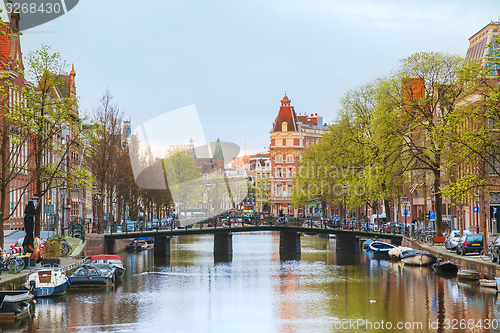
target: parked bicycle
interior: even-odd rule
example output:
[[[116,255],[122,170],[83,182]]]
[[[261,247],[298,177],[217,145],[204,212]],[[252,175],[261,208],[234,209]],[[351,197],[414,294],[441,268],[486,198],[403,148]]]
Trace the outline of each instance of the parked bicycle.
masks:
[[[18,273],[24,269],[25,265],[23,258],[19,257],[20,256],[13,254],[9,253],[5,255],[0,257],[0,269],[3,270],[8,269],[10,273],[14,274]]]
[[[480,257],[485,261],[493,261],[493,250],[491,246],[489,247],[484,249],[480,251]]]

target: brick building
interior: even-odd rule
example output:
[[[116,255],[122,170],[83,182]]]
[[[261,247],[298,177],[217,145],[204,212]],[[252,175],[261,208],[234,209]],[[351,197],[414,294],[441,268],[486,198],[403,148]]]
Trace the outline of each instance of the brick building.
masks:
[[[281,105],[271,131],[270,157],[271,163],[271,176],[270,183],[271,191],[269,201],[271,207],[271,211],[276,217],[281,209],[286,214],[292,214],[295,216],[305,213],[301,208],[292,206],[293,177],[299,167],[299,162],[307,146],[317,143],[322,137],[325,131],[322,117],[317,114],[312,114],[309,116],[302,114],[297,115],[289,99],[286,94],[281,101]]]

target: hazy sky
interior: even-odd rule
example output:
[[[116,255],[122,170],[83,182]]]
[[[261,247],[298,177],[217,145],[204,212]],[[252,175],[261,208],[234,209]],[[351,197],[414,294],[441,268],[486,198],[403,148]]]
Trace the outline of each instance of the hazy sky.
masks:
[[[217,138],[236,143],[250,151],[262,150],[269,145],[269,132],[279,109],[280,101],[286,91],[298,113],[319,113],[329,122],[335,119],[342,96],[347,92],[397,68],[401,59],[420,51],[435,51],[465,56],[468,45],[468,38],[492,20],[500,20],[500,0],[446,0],[416,1],[394,0],[349,1],[321,0],[168,0],[143,2],[124,0],[80,0],[79,4],[64,16],[38,27],[27,30],[22,37],[22,49],[25,54],[40,47],[42,43],[50,45],[69,62],[75,64],[77,91],[81,98],[81,111],[92,111],[107,87],[114,97],[114,101],[135,126],[171,110],[195,104],[207,141],[213,141]]]

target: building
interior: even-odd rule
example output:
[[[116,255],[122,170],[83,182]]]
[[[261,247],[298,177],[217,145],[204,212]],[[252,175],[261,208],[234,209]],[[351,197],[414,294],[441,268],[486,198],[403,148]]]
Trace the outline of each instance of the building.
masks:
[[[269,202],[270,192],[271,168],[271,162],[270,153],[265,154],[257,154],[249,157],[249,170],[248,174],[252,176],[253,183],[255,191],[254,190],[255,208],[255,212],[270,212],[270,206]]]
[[[0,114],[0,132],[9,130],[12,135],[15,130],[15,124],[7,124],[5,114],[21,102],[21,95],[16,90],[28,85],[22,73],[24,69],[19,35],[18,32],[20,18],[18,13],[12,13],[11,18],[11,23],[5,22],[1,29],[5,35],[0,33],[0,85],[1,89],[0,94],[1,105]],[[30,193],[29,178],[30,173],[28,166],[30,143],[25,140],[21,140],[20,143],[14,144],[7,135],[2,145],[2,153],[17,166],[17,171],[10,170],[6,178],[6,182],[7,186],[6,191],[7,196],[4,211],[6,216],[10,216],[8,219],[3,221],[3,229],[11,229],[20,230],[24,229],[24,210],[29,200],[30,196],[34,196],[34,192]]]
[[[293,207],[291,198],[293,189],[293,177],[299,167],[299,161],[307,147],[318,142],[324,134],[325,130],[322,117],[316,113],[309,116],[302,114],[297,115],[293,107],[289,98],[285,95],[282,100],[278,114],[275,120],[271,131],[270,156],[271,165],[270,194],[269,203],[271,207],[271,212],[277,216],[282,209],[284,214],[292,214],[295,216],[306,213],[297,207]]]
[[[498,48],[498,46],[491,42],[496,38],[498,38],[499,34],[500,21],[492,21],[468,39],[470,44],[466,54],[466,58],[475,60],[479,62],[484,66],[489,66],[492,70],[491,75],[500,75],[500,64],[488,64],[488,55],[491,54],[494,49]]]

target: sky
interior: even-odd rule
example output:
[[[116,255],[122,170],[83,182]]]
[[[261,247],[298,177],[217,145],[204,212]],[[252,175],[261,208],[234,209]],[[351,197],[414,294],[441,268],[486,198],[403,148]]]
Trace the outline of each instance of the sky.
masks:
[[[442,0],[438,1],[366,0],[339,1],[335,0],[168,0],[141,2],[125,0],[80,0],[77,6],[63,16],[42,25],[26,30],[21,38],[22,50],[25,55],[48,44],[68,62],[68,73],[74,63],[81,112],[90,114],[107,88],[125,117],[136,127],[172,110],[195,105],[207,141],[222,140],[238,144],[243,152],[251,153],[266,150],[270,142],[270,131],[285,91],[297,113],[319,113],[328,124],[335,120],[344,94],[398,68],[400,60],[416,52],[427,51],[440,52],[465,56],[469,38],[492,20],[500,21],[500,0]],[[181,128],[190,128],[191,119],[187,118]],[[162,123],[158,123],[155,131],[162,131]]]

